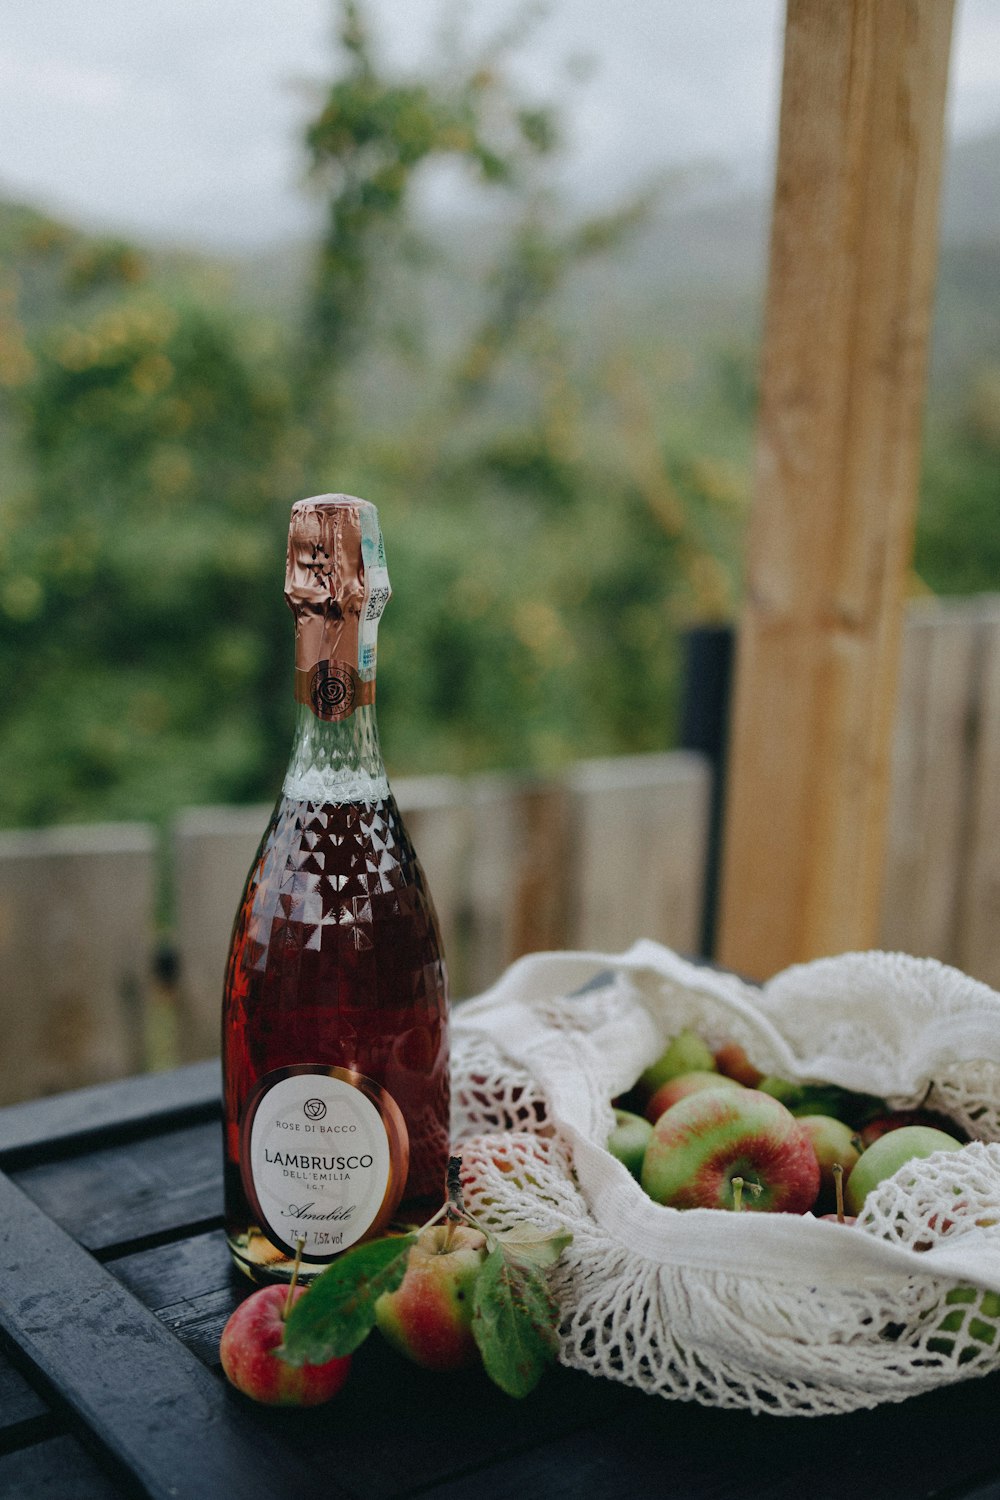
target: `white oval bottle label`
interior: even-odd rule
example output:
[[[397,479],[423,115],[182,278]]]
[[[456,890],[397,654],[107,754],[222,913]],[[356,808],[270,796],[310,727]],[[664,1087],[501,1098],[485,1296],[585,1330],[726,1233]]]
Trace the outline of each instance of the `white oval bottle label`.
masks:
[[[302,1240],[304,1261],[330,1260],[363,1237],[377,1223],[383,1227],[401,1198],[408,1162],[406,1126],[394,1101],[379,1085],[361,1075],[336,1068],[315,1069],[304,1065],[276,1070],[261,1080],[244,1118],[241,1160],[245,1189],[259,1217],[260,1228],[279,1247],[294,1257],[297,1241]]]

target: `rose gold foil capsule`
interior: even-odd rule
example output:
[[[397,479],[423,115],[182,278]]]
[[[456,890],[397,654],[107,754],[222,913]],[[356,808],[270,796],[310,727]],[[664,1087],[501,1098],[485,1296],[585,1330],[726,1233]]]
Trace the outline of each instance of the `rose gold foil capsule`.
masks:
[[[378,619],[390,593],[376,508],[367,501],[346,495],[324,495],[302,500],[291,507],[284,595],[295,616],[295,696],[324,720],[347,718],[358,706],[375,701],[375,648]]]

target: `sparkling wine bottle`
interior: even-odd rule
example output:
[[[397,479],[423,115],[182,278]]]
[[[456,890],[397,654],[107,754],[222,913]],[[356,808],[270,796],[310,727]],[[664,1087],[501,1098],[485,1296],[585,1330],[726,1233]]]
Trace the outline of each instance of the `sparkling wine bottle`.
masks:
[[[295,616],[297,727],[284,787],[247,880],[234,925],[224,991],[222,1048],[224,1101],[226,1234],[235,1263],[255,1280],[288,1279],[301,1241],[303,1275],[315,1274],[342,1251],[443,1201],[448,1152],[447,976],[433,903],[388,784],[380,749],[374,709],[377,626],[390,591],[377,512],[369,502],[337,494],[300,501],[291,509],[285,594]]]

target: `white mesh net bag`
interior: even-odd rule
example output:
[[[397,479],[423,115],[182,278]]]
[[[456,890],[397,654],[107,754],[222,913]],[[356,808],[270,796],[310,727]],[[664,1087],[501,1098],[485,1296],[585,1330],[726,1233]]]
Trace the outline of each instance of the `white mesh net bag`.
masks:
[[[893,1401],[1000,1366],[1000,994],[935,961],[882,953],[851,954],[788,969],[759,990],[731,976],[695,966],[656,944],[642,941],[620,957],[592,953],[534,955],[517,962],[493,989],[455,1011],[453,1057],[454,1128],[465,1163],[467,1204],[494,1225],[525,1217],[574,1235],[552,1276],[561,1311],[560,1358],[565,1364],[669,1397],[787,1415],[836,1413]],[[886,1098],[893,1109],[922,1105],[950,1117],[975,1138],[968,1146],[909,1164],[871,1194],[855,1226],[798,1215],[672,1209],[652,1203],[626,1169],[603,1148],[613,1123],[612,1098],[624,1093],[683,1027],[697,1031],[710,1045],[737,1040],[757,1069],[799,1082],[825,1082]]]

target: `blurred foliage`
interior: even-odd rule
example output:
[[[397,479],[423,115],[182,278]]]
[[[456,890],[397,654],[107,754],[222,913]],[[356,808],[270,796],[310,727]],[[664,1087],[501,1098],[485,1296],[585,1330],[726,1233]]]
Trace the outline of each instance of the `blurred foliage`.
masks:
[[[281,595],[288,507],[298,496],[335,489],[367,496],[380,506],[395,597],[380,629],[379,702],[384,744],[394,773],[558,765],[578,756],[662,748],[672,739],[681,626],[731,618],[735,608],[755,394],[753,338],[735,331],[716,348],[696,390],[662,326],[636,332],[594,287],[656,208],[652,192],[588,218],[575,214],[557,193],[558,121],[511,85],[507,38],[474,55],[458,50],[435,76],[396,78],[381,65],[358,4],[342,3],[337,74],[318,99],[304,143],[326,222],[293,314],[256,306],[206,263],[88,236],[25,209],[0,213],[0,657],[5,729],[0,740],[0,822],[8,826],[97,817],[165,818],[185,803],[269,799],[281,780],[291,728],[291,623]],[[928,459],[928,503],[917,562],[935,589],[992,587],[1000,401],[998,377],[985,375],[965,410],[940,434]],[[486,228],[437,237],[418,212],[422,184],[444,162],[465,171]]]
[[[269,717],[258,711],[277,685],[279,619],[269,590],[260,587],[275,553],[273,496],[285,483],[290,421],[284,384],[250,358],[220,314],[144,293],[122,297],[86,321],[56,324],[36,342],[33,377],[17,391],[30,479],[3,516],[2,654],[8,720],[3,749],[6,816],[17,823],[108,812],[137,817],[195,797],[243,798],[259,787],[262,761],[274,760]]]
[[[518,186],[528,159],[551,151],[556,141],[554,122],[547,110],[519,107],[491,58],[440,79],[401,82],[381,75],[358,4],[344,0],[340,33],[343,65],[306,137],[314,182],[326,187],[327,223],[317,259],[302,346],[304,394],[314,401],[325,380],[345,370],[346,360],[364,334],[375,280],[388,250],[398,252],[414,178],[429,161],[456,156],[486,184]]]
[[[964,407],[950,423],[932,430],[927,443],[921,521],[916,541],[915,566],[923,582],[936,593],[997,592],[1000,584],[1000,361],[979,371],[969,386]]]

